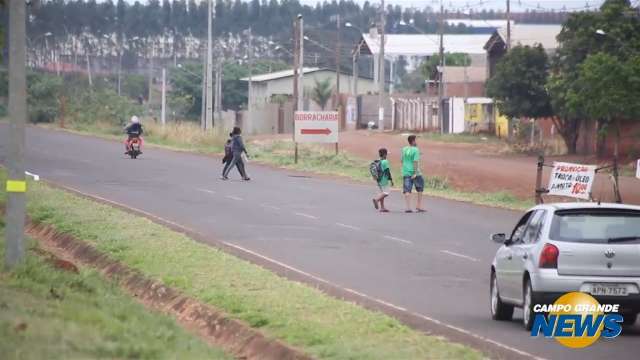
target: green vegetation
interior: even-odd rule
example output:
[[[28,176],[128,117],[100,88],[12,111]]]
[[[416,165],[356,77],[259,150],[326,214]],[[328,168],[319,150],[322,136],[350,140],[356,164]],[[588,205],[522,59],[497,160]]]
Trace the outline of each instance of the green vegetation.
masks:
[[[454,134],[443,134],[436,132],[428,132],[416,134],[419,139],[423,139],[429,141],[448,143],[475,144],[483,143],[488,144],[504,145],[505,141],[491,134],[472,134],[468,133]]]
[[[255,160],[285,168],[346,177],[358,181],[371,182],[371,176],[368,171],[368,165],[369,161],[357,158],[343,152],[336,156],[334,152],[318,146],[302,144],[299,145],[299,159],[298,164],[294,164],[293,147],[293,142],[278,141],[260,142],[251,142],[250,152]],[[519,199],[505,191],[493,193],[475,193],[459,191],[451,188],[446,178],[426,176],[425,181],[425,194],[454,200],[471,202],[483,205],[521,210],[530,208],[534,204],[530,201]],[[401,179],[400,169],[396,168],[393,177],[397,179]]]
[[[333,91],[330,77],[325,79],[320,81],[315,80],[315,85],[311,92],[311,99],[315,101],[324,111],[328,101],[331,97]]]
[[[227,358],[222,352],[212,349],[199,339],[186,332],[171,319],[163,315],[150,312],[121,291],[117,286],[106,281],[96,271],[81,269],[79,274],[54,269],[50,263],[34,253],[35,242],[30,242],[25,262],[10,273],[0,272],[0,352],[5,360],[18,359],[161,359],[222,359]],[[0,258],[4,260],[4,236],[0,220]]]
[[[62,104],[64,100],[64,116],[67,124],[77,123],[81,126],[85,126],[99,122],[108,122],[114,126],[119,126],[123,124],[133,115],[142,113],[142,107],[136,103],[135,99],[139,94],[133,95],[139,91],[141,85],[139,76],[123,77],[123,89],[132,93],[133,97],[119,96],[116,92],[116,79],[112,77],[96,77],[93,81],[93,87],[89,86],[87,78],[81,75],[66,75],[62,77],[47,73],[33,71],[28,73],[27,80],[28,87],[27,91],[28,99],[29,120],[34,123],[50,123],[58,120],[62,110]],[[0,71],[0,96],[8,96],[8,74]]]
[[[597,12],[574,12],[569,16],[557,38],[559,43],[555,55],[549,60],[541,48],[516,46],[496,65],[496,73],[488,83],[488,94],[499,100],[501,111],[509,117],[546,117],[550,115],[570,154],[576,153],[576,146],[581,126],[585,122],[595,123],[598,130],[597,153],[602,155],[605,137],[613,135],[616,141],[620,141],[620,122],[639,121],[640,111],[637,100],[640,95],[640,79],[636,76],[640,62],[640,18],[629,15],[636,12],[628,0],[606,0]]]
[[[99,250],[146,274],[216,307],[272,336],[298,347],[316,357],[328,359],[481,359],[482,355],[471,349],[414,331],[385,315],[366,310],[354,304],[332,298],[311,287],[284,279],[258,266],[246,262],[206,245],[198,243],[181,234],[169,230],[146,219],[129,215],[120,210],[50,188],[40,183],[30,183],[28,210],[33,219],[54,226],[60,231],[74,235],[89,242]]]

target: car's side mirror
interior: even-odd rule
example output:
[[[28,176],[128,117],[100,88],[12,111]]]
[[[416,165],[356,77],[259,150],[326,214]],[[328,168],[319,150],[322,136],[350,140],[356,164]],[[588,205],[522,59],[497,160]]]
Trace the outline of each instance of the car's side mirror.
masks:
[[[492,234],[491,237],[492,241],[496,242],[497,243],[504,244],[507,242],[507,238],[505,233],[495,233],[497,234]]]

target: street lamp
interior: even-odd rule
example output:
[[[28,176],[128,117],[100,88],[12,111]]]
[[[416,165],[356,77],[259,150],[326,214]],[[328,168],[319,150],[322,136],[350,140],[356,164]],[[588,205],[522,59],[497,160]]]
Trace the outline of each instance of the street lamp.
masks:
[[[358,72],[358,64],[357,62],[360,51],[361,42],[358,42],[357,49],[354,49],[352,56],[352,95],[357,97],[357,84],[359,75]],[[357,31],[361,34],[365,33],[361,29],[354,25],[350,22],[346,22],[345,27],[353,29]]]
[[[615,36],[614,36],[602,29],[597,29],[595,32],[597,35],[607,37],[612,39],[616,41],[620,46],[620,48],[630,56],[634,56],[637,54],[636,51],[629,49],[628,45],[625,43],[619,38]]]
[[[200,74],[201,75],[196,74],[191,71],[186,69],[182,63],[180,63],[176,66],[180,69],[186,73],[187,73],[199,79],[200,79],[202,75]]]

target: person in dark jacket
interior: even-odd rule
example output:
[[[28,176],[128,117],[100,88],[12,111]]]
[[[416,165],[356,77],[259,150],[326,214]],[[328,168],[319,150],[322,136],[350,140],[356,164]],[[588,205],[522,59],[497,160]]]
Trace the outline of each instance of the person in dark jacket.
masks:
[[[128,154],[129,150],[130,143],[133,138],[140,138],[140,147],[142,147],[142,143],[143,141],[141,137],[144,131],[141,123],[138,117],[134,115],[131,119],[131,122],[125,127],[125,131],[128,136],[127,140],[125,142],[125,154]]]
[[[222,180],[228,180],[228,175],[232,167],[235,166],[237,167],[244,181],[250,180],[246,173],[242,156],[243,153],[248,155],[241,136],[241,129],[238,127],[234,127],[232,132],[231,147],[232,159],[230,164],[223,173]]]
[[[226,180],[224,175],[227,171],[227,169],[231,167],[231,163],[233,158],[232,145],[232,143],[233,133],[229,133],[229,138],[226,142],[225,146],[224,147],[224,156],[222,160],[224,167],[222,173],[222,178]],[[238,172],[240,172],[239,170],[238,168]]]

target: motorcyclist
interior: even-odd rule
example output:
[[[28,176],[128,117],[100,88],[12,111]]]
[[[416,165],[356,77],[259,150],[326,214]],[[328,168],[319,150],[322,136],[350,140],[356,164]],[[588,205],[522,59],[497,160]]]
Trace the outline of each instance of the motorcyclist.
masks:
[[[131,119],[130,123],[125,127],[125,131],[128,136],[127,140],[125,142],[125,154],[128,154],[130,147],[131,140],[135,138],[139,138],[140,144],[140,148],[142,148],[143,139],[141,137],[144,131],[141,123],[138,117],[134,115]],[[139,152],[142,154],[142,151]]]

